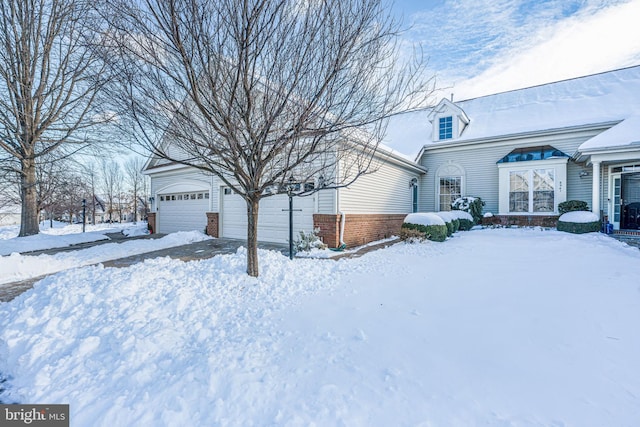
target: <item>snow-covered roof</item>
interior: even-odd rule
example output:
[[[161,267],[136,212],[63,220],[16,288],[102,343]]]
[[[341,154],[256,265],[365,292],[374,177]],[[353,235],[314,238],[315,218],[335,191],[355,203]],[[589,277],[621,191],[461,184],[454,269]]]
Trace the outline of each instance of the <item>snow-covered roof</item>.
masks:
[[[592,149],[618,144],[629,144],[640,139],[637,131],[640,120],[640,65],[608,72],[577,78],[456,102],[454,103],[463,110],[470,121],[459,138],[433,142],[426,144],[425,149],[452,144],[548,130],[611,122],[620,122],[609,130],[584,143],[581,148]]]
[[[579,147],[579,151],[586,152],[596,150],[600,150],[609,148],[631,146],[636,145],[640,150],[640,110],[637,114],[627,118],[621,122],[607,130],[586,141]]]

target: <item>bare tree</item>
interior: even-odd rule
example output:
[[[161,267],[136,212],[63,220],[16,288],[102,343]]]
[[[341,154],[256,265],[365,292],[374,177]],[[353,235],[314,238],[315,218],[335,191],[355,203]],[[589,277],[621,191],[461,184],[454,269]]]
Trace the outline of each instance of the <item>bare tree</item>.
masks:
[[[67,150],[67,154],[79,149],[87,143],[87,130],[98,122],[93,110],[96,92],[100,89],[105,74],[99,51],[89,48],[95,41],[95,22],[88,26],[88,21],[92,15],[92,3],[82,0],[0,0],[0,149],[16,161],[15,171],[20,175],[20,191],[22,208],[20,236],[38,234],[37,159],[55,151]]]
[[[113,160],[102,160],[101,165],[102,189],[106,199],[106,213],[108,216],[110,222],[113,222],[113,214],[120,211],[119,204],[121,188],[122,176],[121,168],[119,163]]]
[[[133,223],[137,221],[139,212],[141,207],[139,199],[144,181],[144,175],[141,173],[144,166],[144,161],[139,157],[131,157],[125,164],[125,170],[127,183],[132,194],[132,201]]]
[[[217,176],[246,200],[248,220],[247,241],[247,273],[258,276],[257,241],[259,201],[281,190],[290,178],[301,184],[322,177],[324,189],[347,185],[369,170],[372,158],[383,135],[387,119],[394,115],[423,108],[429,103],[433,88],[433,78],[426,75],[426,63],[420,58],[404,62],[398,42],[399,27],[379,0],[216,0],[143,0],[136,2],[109,0],[110,9],[118,15],[111,18],[111,46],[119,49],[122,92],[110,99],[121,100],[122,124],[157,157],[191,166]]]
[[[88,207],[91,218],[91,223],[95,226],[96,208],[96,189],[98,173],[98,167],[96,163],[92,161],[87,161],[82,164],[82,174],[84,175],[87,188],[87,194],[85,202],[86,207]]]

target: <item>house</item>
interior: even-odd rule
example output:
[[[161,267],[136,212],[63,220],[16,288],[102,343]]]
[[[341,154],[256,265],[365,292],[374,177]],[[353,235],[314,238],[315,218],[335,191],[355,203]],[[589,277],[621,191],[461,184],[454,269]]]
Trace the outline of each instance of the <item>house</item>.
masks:
[[[461,101],[444,99],[422,116],[426,126],[422,149],[414,161],[382,146],[375,155],[376,172],[362,177],[348,187],[318,191],[311,196],[294,198],[294,233],[319,229],[321,238],[331,247],[339,246],[341,239],[351,247],[398,233],[404,216],[409,212],[449,210],[452,201],[461,196],[469,195],[481,197],[485,203],[485,212],[493,212],[498,223],[526,225],[554,225],[558,217],[558,205],[565,200],[585,200],[594,212],[611,222],[616,230],[638,230],[640,214],[640,65],[639,66]],[[152,205],[148,220],[154,231],[164,233],[182,230],[205,230],[215,237],[246,238],[246,204],[216,177],[186,166],[151,157],[143,172],[150,176]],[[258,240],[285,243],[288,238],[288,198],[282,194],[264,198],[260,204]],[[319,186],[321,176],[307,185]]]
[[[294,197],[293,203],[295,211],[293,217],[294,236],[300,231],[309,232],[318,229],[318,234],[329,247],[339,247],[342,241],[349,246],[355,246],[397,234],[405,215],[417,209],[417,184],[426,171],[411,159],[380,146],[373,158],[374,173],[362,176],[352,184],[343,188],[320,190],[307,197]],[[144,172],[150,177],[152,206],[148,218],[154,232],[167,233],[184,230],[201,230],[214,237],[247,239],[247,209],[245,201],[215,175],[205,173],[195,168],[152,157],[147,163]],[[288,198],[285,193],[262,198],[260,204],[258,226],[258,241],[286,243],[289,237]],[[318,175],[313,182],[303,183],[307,186],[320,187],[324,177]]]
[[[443,100],[428,113],[428,139],[418,155],[417,162],[430,172],[421,178],[419,207],[421,211],[449,210],[452,200],[460,196],[469,195],[481,197],[485,203],[485,212],[492,212],[500,223],[526,225],[553,225],[558,215],[558,204],[567,200],[585,200],[594,213],[611,222],[616,230],[638,230],[640,213],[640,65],[618,70],[461,101]]]

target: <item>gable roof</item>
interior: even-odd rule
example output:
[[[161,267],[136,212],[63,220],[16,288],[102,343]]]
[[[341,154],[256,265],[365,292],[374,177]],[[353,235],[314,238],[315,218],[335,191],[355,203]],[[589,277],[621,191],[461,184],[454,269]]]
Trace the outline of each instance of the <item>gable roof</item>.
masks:
[[[461,136],[454,140],[430,142],[424,145],[423,151],[445,145],[454,145],[458,143],[497,138],[504,136],[541,132],[554,129],[560,129],[608,123],[611,129],[584,143],[584,147],[592,149],[612,144],[627,144],[631,131],[640,120],[640,94],[640,65],[617,70],[476,98],[454,103],[465,112],[469,119],[469,123]],[[621,125],[625,128],[620,131],[613,130]],[[633,118],[630,123],[624,124],[628,118]],[[640,139],[636,131],[635,141]]]

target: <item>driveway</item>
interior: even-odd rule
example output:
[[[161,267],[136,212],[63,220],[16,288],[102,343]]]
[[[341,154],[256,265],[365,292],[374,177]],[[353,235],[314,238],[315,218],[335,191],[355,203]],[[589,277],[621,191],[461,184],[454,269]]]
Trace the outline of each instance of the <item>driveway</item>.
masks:
[[[239,247],[246,246],[246,241],[238,239],[217,238],[140,254],[124,258],[102,262],[105,267],[111,267],[120,268],[127,267],[145,260],[160,257],[169,257],[186,261],[206,259],[221,254],[228,254],[236,252]],[[108,243],[121,243],[129,240],[138,239],[159,238],[165,235],[158,234],[130,237],[126,237],[119,233],[106,234],[111,239],[58,248],[28,252],[24,254],[36,256],[42,254],[52,255],[58,253],[84,249]],[[22,281],[4,284],[0,285],[0,302],[9,301],[31,288],[33,284],[47,276],[41,276]],[[288,256],[288,244],[264,243],[259,243],[258,248],[279,251]]]

